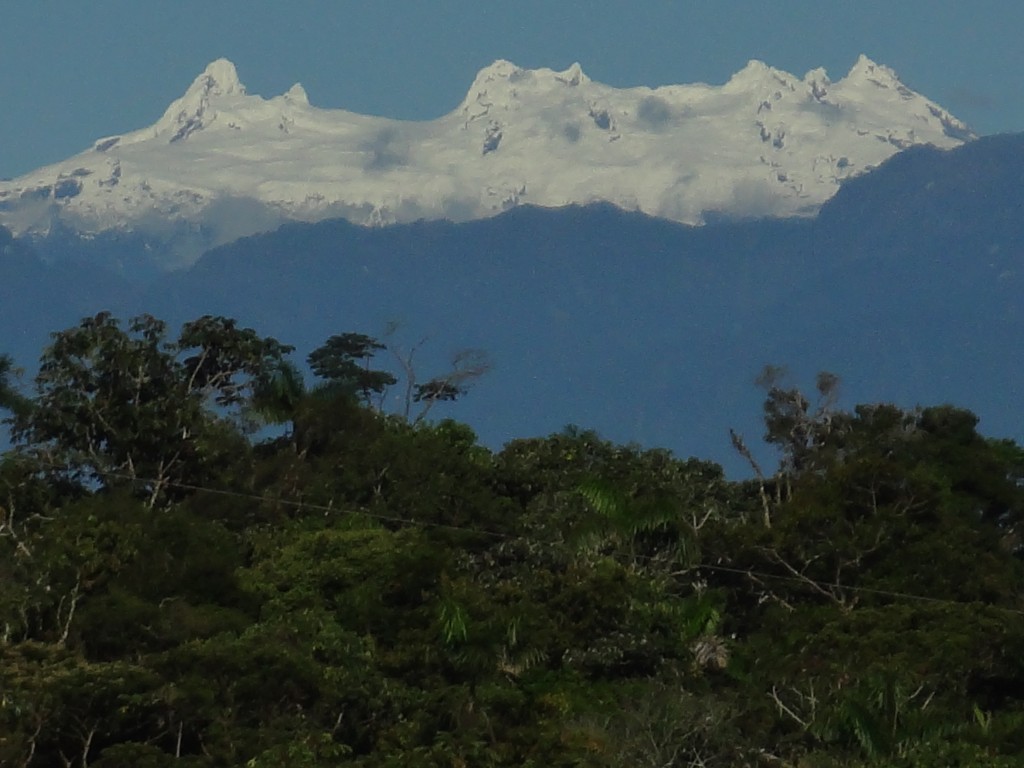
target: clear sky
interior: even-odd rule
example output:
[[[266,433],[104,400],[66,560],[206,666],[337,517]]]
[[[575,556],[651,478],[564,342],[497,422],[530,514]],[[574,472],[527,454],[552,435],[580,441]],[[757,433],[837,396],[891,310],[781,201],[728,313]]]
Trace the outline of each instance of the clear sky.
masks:
[[[225,56],[234,61],[249,92],[270,97],[301,81],[314,105],[407,119],[429,119],[455,108],[480,68],[501,57],[523,66],[563,69],[577,60],[592,79],[618,86],[696,82],[723,83],[752,57],[799,76],[822,65],[835,80],[845,74],[861,52],[895,69],[905,84],[941,104],[982,134],[1024,131],[1024,4],[1018,0],[767,0],[377,0],[371,3],[346,0],[4,0],[0,12],[0,177],[12,177],[79,152],[100,137],[151,125],[212,59]]]

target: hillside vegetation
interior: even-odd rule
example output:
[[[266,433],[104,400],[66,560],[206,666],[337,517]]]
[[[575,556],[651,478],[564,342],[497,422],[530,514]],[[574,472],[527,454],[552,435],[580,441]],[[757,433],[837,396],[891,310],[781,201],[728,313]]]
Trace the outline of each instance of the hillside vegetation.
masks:
[[[776,449],[777,465],[764,467],[750,447],[763,436],[733,434],[736,453],[750,463],[751,480],[731,481],[716,463],[610,442],[581,427],[512,441],[496,452],[480,446],[470,428],[443,417],[489,368],[485,355],[464,354],[446,371],[418,372],[414,355],[357,332],[334,335],[308,357],[317,383],[303,383],[285,345],[221,317],[199,317],[172,335],[165,323],[146,315],[124,322],[102,313],[54,335],[29,385],[0,357],[0,397],[12,444],[0,467],[0,765],[156,768],[175,766],[405,767],[868,766],[1017,766],[1024,751],[1024,611],[1020,533],[1024,504],[1024,451],[1015,442],[981,437],[973,413],[948,404],[909,410],[882,403],[837,408],[838,379],[824,372],[802,389],[774,368],[764,372],[764,439]]]

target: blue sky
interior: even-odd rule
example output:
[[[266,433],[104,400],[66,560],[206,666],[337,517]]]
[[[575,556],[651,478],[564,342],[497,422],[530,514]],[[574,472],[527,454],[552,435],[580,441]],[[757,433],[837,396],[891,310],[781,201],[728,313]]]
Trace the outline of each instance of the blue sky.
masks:
[[[1014,0],[939,1],[922,0],[838,2],[706,0],[503,0],[496,2],[453,0],[378,0],[374,3],[318,0],[273,1],[157,0],[11,0],[3,5],[0,31],[0,177],[14,176],[81,151],[96,138],[150,125],[210,61],[223,55],[234,61],[249,92],[271,97],[302,81],[313,104],[406,119],[431,119],[456,107],[479,69],[500,57],[527,67],[564,68],[576,60],[593,79],[619,86],[696,82],[721,83],[753,57],[798,75],[822,65],[838,80],[862,52],[896,70],[905,84],[935,100],[983,134],[1024,130],[1024,4]]]

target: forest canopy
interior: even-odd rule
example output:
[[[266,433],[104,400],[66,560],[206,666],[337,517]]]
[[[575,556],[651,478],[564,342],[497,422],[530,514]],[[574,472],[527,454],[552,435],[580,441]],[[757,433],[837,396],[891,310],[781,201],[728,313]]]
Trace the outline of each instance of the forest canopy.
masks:
[[[22,381],[9,358],[0,356],[0,403],[11,446],[0,465],[0,765],[158,768],[162,766],[801,766],[1016,766],[1024,753],[1024,602],[1021,598],[1024,450],[1013,441],[982,436],[973,413],[949,404],[907,409],[882,402],[839,408],[837,378],[823,372],[806,392],[777,369],[765,369],[764,436],[732,435],[735,449],[751,463],[751,478],[732,481],[712,462],[605,440],[584,428],[513,440],[497,451],[481,446],[470,428],[448,417],[490,366],[480,351],[458,352],[447,371],[423,377],[411,352],[362,333],[340,332],[308,356],[309,383],[286,345],[222,317],[201,317],[173,333],[155,317],[119,320],[103,313],[53,335],[32,381]],[[750,447],[758,436],[776,449],[776,465],[763,467]]]

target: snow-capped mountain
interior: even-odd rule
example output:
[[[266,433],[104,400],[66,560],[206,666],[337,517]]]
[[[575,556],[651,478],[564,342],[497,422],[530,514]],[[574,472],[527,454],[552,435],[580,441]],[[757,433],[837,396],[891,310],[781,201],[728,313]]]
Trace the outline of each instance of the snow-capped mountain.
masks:
[[[284,221],[341,217],[369,225],[428,218],[471,219],[489,216],[522,203],[551,206],[600,201],[695,225],[713,213],[731,217],[809,215],[836,192],[842,180],[868,171],[902,149],[921,143],[950,148],[974,137],[969,129],[942,108],[903,85],[893,71],[862,56],[845,77],[833,83],[821,68],[800,78],[753,60],[721,87],[703,84],[618,89],[590,80],[577,64],[564,71],[524,69],[502,60],[480,71],[459,107],[434,121],[407,122],[312,106],[300,84],[269,100],[247,93],[230,61],[215,60],[150,128],[101,139],[82,154],[0,184],[0,223],[19,235],[38,237],[67,229],[86,237],[108,232],[175,232],[181,242],[176,267],[212,245],[271,228]]]

